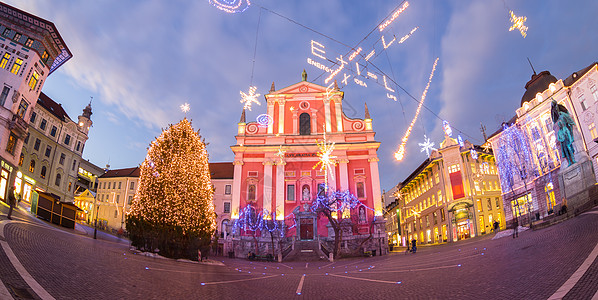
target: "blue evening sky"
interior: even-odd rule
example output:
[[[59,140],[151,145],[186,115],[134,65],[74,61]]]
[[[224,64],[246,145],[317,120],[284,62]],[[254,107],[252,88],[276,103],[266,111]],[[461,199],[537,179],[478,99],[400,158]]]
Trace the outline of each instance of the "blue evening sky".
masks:
[[[228,14],[212,6],[209,1],[158,0],[138,1],[110,0],[84,1],[56,0],[6,0],[9,4],[51,21],[55,24],[74,57],[48,78],[42,90],[63,106],[72,119],[76,119],[93,95],[93,124],[83,157],[102,167],[109,162],[112,168],[132,167],[142,163],[149,144],[168,125],[185,117],[178,107],[186,101],[192,106],[188,116],[209,144],[210,162],[233,161],[232,146],[242,108],[239,91],[247,91],[252,81],[252,63],[256,49],[253,83],[262,95],[267,93],[273,80],[277,89],[299,82],[302,69],[307,69],[308,80],[324,86],[320,71],[307,63],[307,57],[326,63],[311,54],[310,41],[314,40],[325,46],[326,58],[333,59],[350,51],[345,45],[353,46],[360,42],[364,52],[373,49],[378,51],[372,63],[401,86],[389,84],[397,93],[398,103],[388,99],[383,85],[365,80],[367,88],[351,83],[341,88],[345,93],[344,112],[349,117],[364,118],[364,101],[368,104],[377,140],[382,143],[379,150],[381,186],[387,190],[407,177],[426,157],[418,145],[426,134],[437,146],[442,138],[441,121],[435,114],[451,123],[455,132],[475,143],[483,143],[480,122],[485,125],[489,134],[495,131],[501,123],[514,115],[532,73],[526,58],[530,58],[537,72],[545,70],[562,79],[598,60],[598,17],[598,1],[509,0],[465,1],[410,1],[409,7],[382,32],[376,30],[362,41],[371,31],[400,5],[400,1],[305,0],[301,1],[251,0],[251,6],[242,13]],[[436,57],[441,58],[424,104],[433,112],[423,109],[409,140],[403,162],[394,161],[394,154],[418,104],[402,88],[419,101]],[[509,8],[517,15],[527,16],[527,37],[523,38],[518,31],[510,31]],[[387,43],[395,36],[399,39],[415,27],[419,28],[401,45],[396,41],[383,52],[380,39],[383,35]],[[262,105],[247,113],[247,119],[252,120],[265,111],[265,99],[261,96]]]

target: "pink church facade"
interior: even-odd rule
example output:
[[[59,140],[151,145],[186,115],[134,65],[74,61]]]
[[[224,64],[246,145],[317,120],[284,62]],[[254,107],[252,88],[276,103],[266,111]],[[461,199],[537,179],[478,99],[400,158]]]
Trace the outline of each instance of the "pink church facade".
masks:
[[[306,81],[304,76],[303,81],[275,91],[274,82],[269,93],[265,95],[267,112],[270,122],[246,122],[244,112],[238,125],[235,145],[230,147],[234,153],[234,169],[231,217],[234,221],[248,205],[270,213],[270,217],[286,225],[285,236],[306,240],[329,236],[328,219],[313,213],[309,208],[325,184],[325,172],[313,167],[319,162],[317,142],[324,141],[324,132],[327,141],[335,143],[333,154],[335,164],[328,173],[328,190],[348,191],[355,195],[361,204],[342,216],[354,220],[353,235],[371,234],[374,221],[382,221],[382,201],[379,178],[377,150],[381,144],[375,140],[372,122],[366,107],[364,119],[347,118],[342,109],[344,94],[336,86],[328,88]]]

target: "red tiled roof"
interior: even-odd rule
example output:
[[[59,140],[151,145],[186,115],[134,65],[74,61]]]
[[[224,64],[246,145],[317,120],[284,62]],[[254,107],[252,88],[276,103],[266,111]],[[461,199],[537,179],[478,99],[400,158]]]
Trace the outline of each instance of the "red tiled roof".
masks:
[[[234,166],[232,162],[219,162],[217,163],[209,163],[209,166],[212,180],[213,179],[233,179],[234,171]]]
[[[71,118],[68,115],[64,110],[61,105],[62,104],[57,103],[54,101],[48,96],[42,92],[41,92],[39,96],[37,104],[42,106],[45,109],[63,121],[65,120],[65,117],[69,119]]]
[[[104,178],[125,177],[139,177],[140,175],[140,168],[138,167],[132,167],[134,168],[116,169],[112,170],[108,170],[105,174],[102,175],[98,178]]]

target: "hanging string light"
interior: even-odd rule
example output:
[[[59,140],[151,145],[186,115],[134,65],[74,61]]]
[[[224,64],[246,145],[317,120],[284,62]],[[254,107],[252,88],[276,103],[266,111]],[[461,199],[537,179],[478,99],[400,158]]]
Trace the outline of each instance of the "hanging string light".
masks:
[[[247,94],[240,90],[240,94],[242,98],[239,102],[244,103],[244,109],[251,111],[251,107],[252,103],[257,103],[255,104],[261,105],[261,103],[256,99],[261,95],[255,93],[257,89],[255,86],[250,86]]]
[[[401,161],[404,157],[405,151],[405,147],[411,133],[413,127],[419,115],[422,106],[426,97],[427,92],[434,74],[439,58],[436,58],[427,84],[422,95],[414,117],[405,133],[400,146],[394,155],[396,160]]]

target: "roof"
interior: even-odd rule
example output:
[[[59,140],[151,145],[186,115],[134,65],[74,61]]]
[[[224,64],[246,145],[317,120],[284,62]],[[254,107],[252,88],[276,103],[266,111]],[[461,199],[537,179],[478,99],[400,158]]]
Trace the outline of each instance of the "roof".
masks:
[[[593,63],[586,67],[578,71],[573,73],[568,77],[563,82],[565,86],[569,86],[573,85],[576,81],[584,75],[593,67],[598,64],[598,62],[593,62]]]
[[[50,68],[49,74],[53,72],[73,56],[54,24],[49,21],[4,3],[0,2],[0,13],[5,19],[22,27],[42,31],[46,31],[48,33],[44,37],[47,42],[52,42],[54,47],[58,50],[59,53],[54,60]]]
[[[98,178],[106,178],[127,177],[139,177],[140,175],[140,168],[138,167],[132,167],[134,168],[116,169],[112,170],[108,170],[105,174],[102,175]]]
[[[217,163],[209,163],[209,166],[212,180],[213,179],[233,179],[234,171],[234,166],[232,162],[219,162]]]
[[[69,119],[70,121],[70,118],[60,104],[54,101],[48,96],[42,92],[41,92],[38,99],[38,105],[40,105],[49,112],[56,116],[58,118],[63,121],[65,121],[65,117]]]
[[[541,93],[547,89],[548,89],[550,84],[557,82],[557,78],[551,75],[549,71],[543,71],[538,74],[533,73],[531,80],[527,82],[525,86],[526,90],[521,100],[521,107],[525,103],[535,98],[537,93]]]

